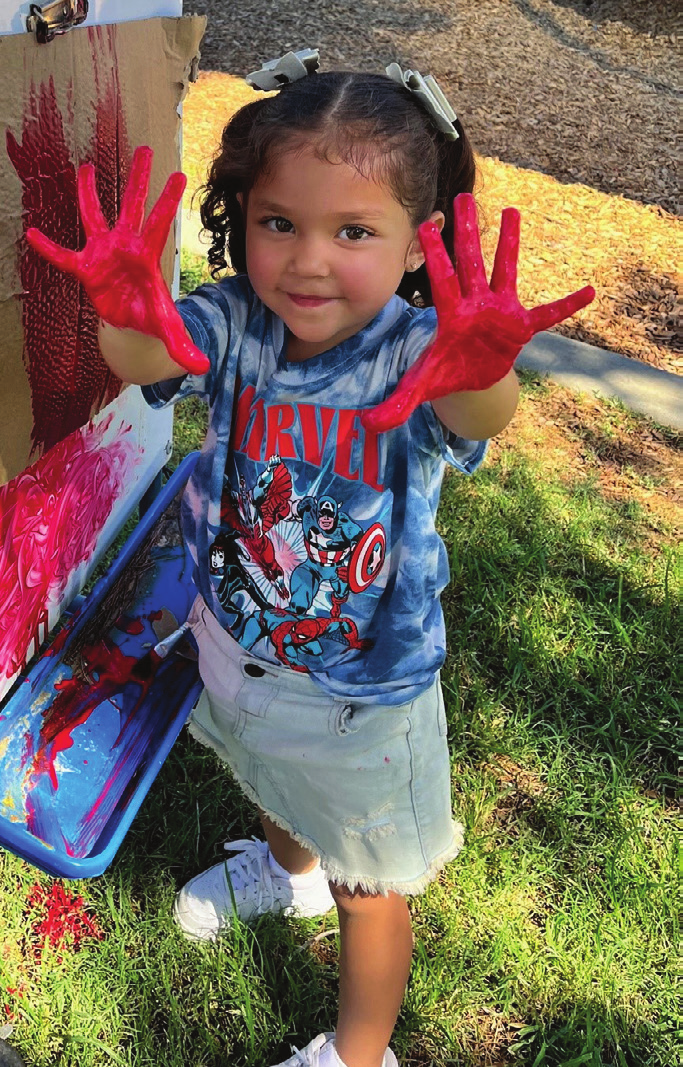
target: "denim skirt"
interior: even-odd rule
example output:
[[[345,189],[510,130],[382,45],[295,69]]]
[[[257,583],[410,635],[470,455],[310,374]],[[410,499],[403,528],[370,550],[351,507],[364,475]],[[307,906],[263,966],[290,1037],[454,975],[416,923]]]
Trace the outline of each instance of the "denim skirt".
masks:
[[[227,764],[245,793],[269,818],[319,858],[328,878],[334,883],[382,895],[391,891],[404,895],[420,893],[462,846],[462,827],[452,818],[449,757],[443,697],[439,680],[413,700],[401,706],[355,703],[328,695],[311,676],[259,660],[244,649],[226,632],[200,597],[188,619],[199,649],[199,669],[205,688],[189,722],[192,735],[215,751]]]

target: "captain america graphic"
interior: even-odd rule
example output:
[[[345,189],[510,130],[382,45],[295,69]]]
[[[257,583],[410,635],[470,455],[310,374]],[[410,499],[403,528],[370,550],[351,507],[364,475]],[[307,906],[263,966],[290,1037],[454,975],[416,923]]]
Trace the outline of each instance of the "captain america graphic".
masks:
[[[331,587],[332,605],[330,616],[337,619],[341,613],[341,606],[349,595],[348,569],[352,551],[363,533],[362,527],[341,510],[340,503],[331,496],[308,496],[294,502],[291,517],[301,521],[307,557],[292,573],[290,581],[290,610],[299,615],[305,614],[310,608],[323,581],[328,581]]]
[[[383,566],[386,544],[383,526],[375,522],[367,531],[343,509],[343,502],[319,484],[302,497],[293,496],[291,474],[279,455],[272,455],[250,484],[241,472],[236,478],[237,490],[226,476],[221,502],[221,530],[210,546],[211,574],[221,580],[215,591],[222,608],[231,615],[230,630],[241,645],[250,649],[265,639],[277,661],[297,671],[309,672],[311,662],[323,655],[323,642],[361,651],[369,649],[373,643],[361,638],[355,622],[341,612],[351,593],[361,594],[372,584]]]

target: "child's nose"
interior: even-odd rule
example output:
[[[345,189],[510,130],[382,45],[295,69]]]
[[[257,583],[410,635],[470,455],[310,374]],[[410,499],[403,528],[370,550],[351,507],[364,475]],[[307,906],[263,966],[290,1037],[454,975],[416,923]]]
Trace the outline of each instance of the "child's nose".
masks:
[[[326,242],[315,237],[297,239],[292,258],[292,268],[300,277],[314,277],[327,276],[329,272],[329,264],[326,252]]]

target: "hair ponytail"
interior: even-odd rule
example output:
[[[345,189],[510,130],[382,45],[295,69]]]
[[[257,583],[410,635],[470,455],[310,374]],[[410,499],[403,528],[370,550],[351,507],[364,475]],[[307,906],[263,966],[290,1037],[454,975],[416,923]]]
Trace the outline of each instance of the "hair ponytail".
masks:
[[[234,114],[223,130],[220,147],[210,166],[206,183],[200,190],[201,199],[200,214],[204,230],[213,237],[207,256],[213,278],[228,267],[228,256],[235,273],[246,273],[246,253],[243,214],[238,195],[245,196],[258,175],[258,163],[251,148],[252,130],[268,99],[258,99],[246,105]]]
[[[476,173],[475,157],[471,144],[459,119],[454,123],[459,136],[456,140],[447,139],[437,131],[434,132],[434,140],[437,150],[437,188],[433,211],[441,211],[446,218],[441,235],[450,260],[455,266],[454,235],[454,216],[453,203],[456,196],[464,192],[471,193],[474,188]],[[426,267],[423,263],[417,270],[405,273],[396,292],[410,303],[418,303],[423,306],[432,306],[434,302],[429,277]]]

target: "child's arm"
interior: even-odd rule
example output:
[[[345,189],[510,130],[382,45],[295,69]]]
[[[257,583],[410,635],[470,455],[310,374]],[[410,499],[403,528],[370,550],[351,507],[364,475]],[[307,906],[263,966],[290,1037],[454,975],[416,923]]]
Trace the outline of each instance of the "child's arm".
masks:
[[[436,339],[403,376],[391,397],[361,417],[365,426],[379,433],[403,423],[418,405],[429,400],[443,423],[464,438],[480,440],[500,431],[513,415],[518,400],[513,364],[523,347],[536,332],[550,328],[589,303],[596,293],[590,285],[560,300],[528,310],[520,304],[516,290],[520,219],[518,210],[504,209],[490,285],[487,283],[479,239],[475,202],[471,194],[461,194],[454,202],[454,237],[457,271],[453,267],[434,222],[425,222],[418,231],[431,284],[439,324]]]
[[[105,221],[97,194],[94,168],[90,165],[81,166],[78,175],[79,204],[87,245],[79,252],[61,248],[33,227],[27,231],[27,239],[33,248],[55,265],[75,275],[83,285],[104,324],[100,331],[102,353],[110,368],[125,381],[146,384],[179,376],[184,373],[203,373],[210,367],[207,358],[192,342],[164,281],[159,262],[186,183],[185,175],[173,173],[145,223],[145,208],[152,162],[152,150],[141,146],[135,151],[119,218],[111,231]]]
[[[454,392],[431,401],[433,409],[442,423],[449,429],[464,439],[481,441],[494,436],[501,432],[512,418],[517,407],[519,395],[519,381],[513,368],[507,375],[488,389]]]
[[[124,382],[140,385],[150,385],[163,380],[180,377],[184,372],[177,362],[171,358],[164,342],[147,334],[131,329],[120,329],[101,319],[99,327],[98,337],[100,350],[105,361],[113,373]]]

